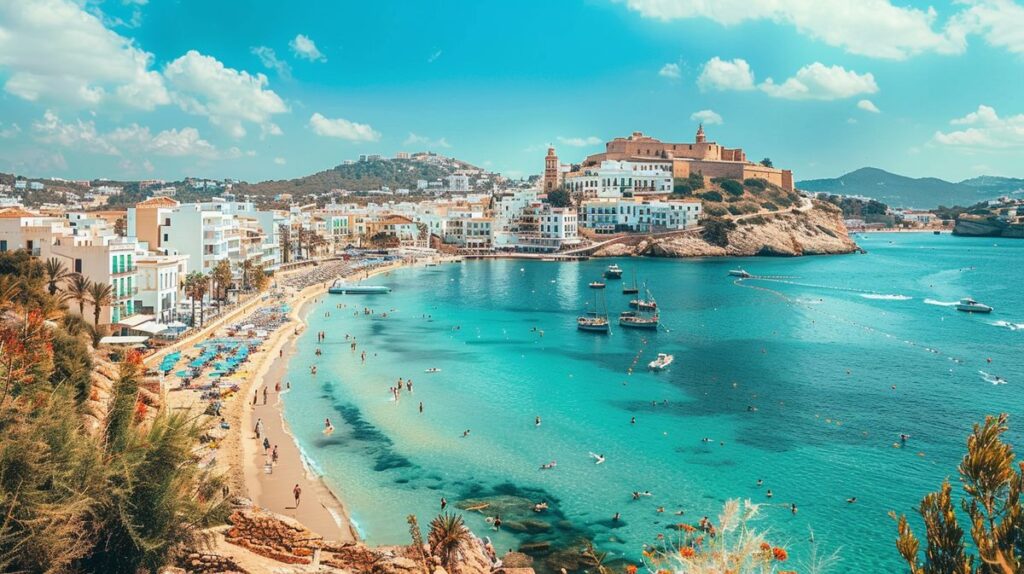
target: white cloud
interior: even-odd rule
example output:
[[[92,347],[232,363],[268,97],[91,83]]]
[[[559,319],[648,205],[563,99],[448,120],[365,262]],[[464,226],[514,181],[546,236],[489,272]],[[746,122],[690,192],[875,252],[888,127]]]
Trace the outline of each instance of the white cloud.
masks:
[[[837,65],[829,66],[816,62],[798,70],[796,75],[776,85],[770,77],[758,87],[772,97],[799,100],[830,100],[846,98],[861,94],[870,94],[878,92],[878,87],[871,73],[859,74]]]
[[[258,46],[250,48],[250,52],[258,57],[261,62],[266,68],[275,70],[281,78],[290,78],[291,74],[291,67],[287,62],[282,60],[277,57],[276,53],[273,49],[266,46]]]
[[[106,28],[100,18],[82,8],[82,3],[70,0],[0,1],[0,70],[6,78],[4,87],[7,92],[26,100],[64,103],[79,106],[94,106],[109,100],[142,109],[150,109],[170,102],[170,98],[160,74],[149,69],[153,56],[135,46],[132,41]]]
[[[585,147],[599,145],[603,143],[603,140],[595,136],[583,137],[569,137],[557,136],[557,141],[562,144],[573,147]]]
[[[273,115],[289,111],[284,102],[275,92],[266,88],[268,81],[264,74],[258,73],[253,75],[227,67],[215,58],[190,50],[184,55],[169,63],[164,70],[164,76],[175,89],[174,100],[187,112],[208,117],[211,123],[223,128],[234,137],[239,138],[247,134],[243,122],[255,123],[271,133],[275,131],[271,119]]]
[[[962,34],[972,33],[982,35],[988,44],[1005,49],[1015,54],[1024,54],[1024,6],[1008,0],[960,0],[970,6],[955,16],[951,21],[950,27]]]
[[[120,151],[98,132],[94,122],[78,120],[74,123],[65,123],[51,110],[47,110],[41,120],[34,122],[32,127],[38,141],[53,145],[81,150],[86,152],[107,155],[119,155]]]
[[[284,165],[288,162],[287,161],[284,157],[275,157],[273,161],[276,165]]]
[[[880,113],[880,111],[877,107],[871,100],[866,99],[862,99],[857,102],[857,108],[866,111],[874,113]]]
[[[223,157],[211,143],[201,138],[198,130],[190,127],[166,130],[153,135],[148,128],[134,123],[127,126],[118,128],[108,133],[101,133],[97,130],[94,122],[79,119],[72,123],[64,123],[52,110],[47,110],[42,119],[33,124],[33,131],[37,140],[46,143],[93,153],[118,156],[146,154],[150,153],[162,156],[177,157],[191,156],[212,159]]]
[[[690,117],[691,120],[701,122],[699,123],[710,125],[723,124],[723,118],[717,113],[709,109],[705,109],[693,113]]]
[[[658,73],[659,76],[664,77],[671,79],[681,79],[681,73],[680,66],[675,63],[666,63],[661,68]]]
[[[342,118],[332,119],[326,117],[317,112],[312,115],[309,121],[309,127],[318,135],[343,139],[351,141],[378,141],[382,136],[369,125],[356,123]]]
[[[325,62],[328,60],[317,47],[314,41],[310,38],[302,34],[298,34],[289,44],[292,50],[298,57],[317,62]]]
[[[744,60],[739,58],[727,61],[715,56],[705,64],[697,82],[701,90],[754,90],[754,75],[748,63]]]
[[[410,132],[403,142],[403,145],[408,146],[421,146],[427,149],[438,148],[450,148],[451,146],[444,137],[437,139],[431,139],[430,137],[420,135]]]
[[[936,131],[933,137],[933,141],[939,144],[951,146],[963,147],[997,149],[1024,148],[1024,113],[1005,117],[1000,117],[994,108],[986,105],[979,105],[978,109],[961,118],[953,119],[950,124],[956,126],[962,126],[964,129],[947,132]]]
[[[923,52],[960,53],[967,47],[961,26],[951,25],[944,30],[935,28],[937,17],[935,10],[896,6],[888,0],[861,0],[854,2],[847,0],[624,0],[628,7],[646,17],[665,21],[694,18],[706,18],[727,26],[755,20],[768,20],[793,26],[800,33],[855,54],[878,58],[901,59]],[[1007,4],[1008,0],[975,0],[980,5]]]
[[[3,127],[3,123],[0,121],[0,138],[5,139],[13,138],[14,137],[21,133],[21,129],[19,125],[15,123],[10,124],[10,127]]]

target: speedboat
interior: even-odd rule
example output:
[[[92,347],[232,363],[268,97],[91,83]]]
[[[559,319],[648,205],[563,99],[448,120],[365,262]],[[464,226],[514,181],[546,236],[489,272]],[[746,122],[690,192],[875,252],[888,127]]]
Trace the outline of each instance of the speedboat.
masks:
[[[437,373],[441,372],[441,368],[431,367],[433,368],[428,368],[424,371],[427,373]]]
[[[649,368],[655,370],[662,370],[669,366],[674,360],[674,356],[670,354],[663,353],[659,353],[656,359],[650,362],[648,365]]]
[[[739,268],[735,269],[729,271],[729,276],[744,278],[750,278],[751,274],[743,269]]]
[[[985,305],[971,298],[962,298],[956,306],[957,310],[970,313],[991,313],[993,309],[992,307]]]
[[[607,317],[594,312],[590,312],[583,316],[578,317],[577,322],[578,330],[595,332],[608,333],[610,329],[610,326]]]
[[[653,300],[638,299],[634,299],[629,302],[629,306],[633,308],[644,310],[653,310],[657,308],[657,303]]]
[[[605,278],[612,279],[621,279],[623,271],[616,263],[612,265],[608,266],[604,273]]]
[[[626,328],[642,329],[657,330],[660,322],[658,315],[646,316],[640,314],[634,311],[622,311],[619,317],[619,325]]]
[[[332,294],[387,294],[392,290],[388,287],[384,286],[360,285],[348,284],[338,279],[327,291]]]
[[[603,289],[607,286],[604,282],[599,281],[596,281],[589,283],[589,287],[593,289]]]

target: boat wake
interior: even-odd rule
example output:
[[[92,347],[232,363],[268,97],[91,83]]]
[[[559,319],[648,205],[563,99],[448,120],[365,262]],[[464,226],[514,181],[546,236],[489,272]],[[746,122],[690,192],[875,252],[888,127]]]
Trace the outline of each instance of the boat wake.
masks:
[[[930,298],[927,298],[922,301],[926,304],[945,307],[949,307],[957,305],[958,303],[957,301],[949,302],[938,301]]]
[[[1008,321],[1000,320],[989,322],[993,325],[999,327],[1006,328],[1012,331],[1024,330],[1024,323],[1013,323]]]
[[[860,296],[867,299],[878,300],[886,300],[903,301],[910,300],[913,298],[910,296],[894,294],[882,294],[866,293],[862,293]]]
[[[1006,384],[1008,381],[998,376],[992,375],[984,371],[979,370],[978,372],[983,380],[990,383],[994,385],[999,385]]]

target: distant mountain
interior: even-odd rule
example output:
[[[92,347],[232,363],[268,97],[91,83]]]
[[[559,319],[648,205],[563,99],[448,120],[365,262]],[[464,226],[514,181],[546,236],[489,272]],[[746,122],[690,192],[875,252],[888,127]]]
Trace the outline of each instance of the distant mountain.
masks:
[[[891,173],[877,168],[865,167],[835,178],[808,180],[797,182],[796,186],[801,190],[846,195],[858,195],[874,199],[895,207],[908,207],[928,209],[943,205],[949,206],[956,205],[968,206],[1024,188],[1024,180],[991,176],[982,176],[956,183],[936,178],[913,178]]]
[[[272,196],[282,193],[288,193],[296,197],[327,192],[333,189],[342,189],[350,191],[363,191],[376,190],[384,186],[394,190],[402,188],[415,190],[418,180],[434,181],[449,176],[460,170],[480,170],[474,166],[459,160],[442,156],[424,154],[410,159],[382,159],[347,163],[311,175],[288,180],[267,181],[253,184],[243,183],[235,186],[234,191],[240,195]]]

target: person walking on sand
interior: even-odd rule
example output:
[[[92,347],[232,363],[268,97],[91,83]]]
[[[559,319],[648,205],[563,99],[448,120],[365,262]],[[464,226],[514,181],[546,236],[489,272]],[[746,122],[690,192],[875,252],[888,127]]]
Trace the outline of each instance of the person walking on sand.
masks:
[[[419,403],[419,412],[422,413],[423,413],[423,403],[421,400]]]
[[[261,437],[262,430],[263,426],[261,418],[258,418],[254,428],[254,431],[257,439],[260,439]]]
[[[271,446],[268,437],[264,437],[263,440],[263,447],[265,452],[265,456],[267,456]]]
[[[272,461],[272,464],[276,465],[277,464],[279,455],[278,454],[278,446],[274,444],[271,457]]]
[[[301,496],[302,490],[299,484],[295,484],[293,488],[293,494],[295,502],[295,508],[297,509],[299,505]]]
[[[268,399],[267,388],[265,385],[263,388],[263,404],[267,406]]]

